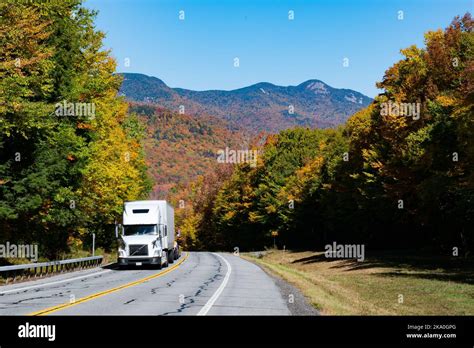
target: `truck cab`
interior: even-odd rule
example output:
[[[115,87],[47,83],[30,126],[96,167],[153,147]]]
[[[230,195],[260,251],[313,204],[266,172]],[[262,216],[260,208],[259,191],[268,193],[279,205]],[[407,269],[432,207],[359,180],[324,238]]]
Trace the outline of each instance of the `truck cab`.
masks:
[[[179,247],[175,241],[174,224],[174,209],[169,203],[163,200],[151,200],[147,201],[138,201],[126,202],[124,205],[123,220],[123,224],[116,227],[116,235],[118,238],[118,263],[120,267],[131,265],[139,266],[146,265],[155,265],[160,268],[174,262],[180,256]]]

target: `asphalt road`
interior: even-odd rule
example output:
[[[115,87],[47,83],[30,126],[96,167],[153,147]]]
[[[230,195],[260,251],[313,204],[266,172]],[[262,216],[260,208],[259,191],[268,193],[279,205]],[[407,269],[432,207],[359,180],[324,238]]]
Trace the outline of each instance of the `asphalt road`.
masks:
[[[288,296],[288,283],[283,291],[281,281],[266,274],[260,267],[237,256],[225,253],[190,252],[182,254],[181,258],[168,267],[160,270],[135,268],[125,270],[97,268],[89,270],[59,275],[43,279],[15,284],[0,287],[0,315],[286,315],[297,314],[294,308],[308,307],[303,297],[299,294]],[[312,313],[309,309],[303,314]]]

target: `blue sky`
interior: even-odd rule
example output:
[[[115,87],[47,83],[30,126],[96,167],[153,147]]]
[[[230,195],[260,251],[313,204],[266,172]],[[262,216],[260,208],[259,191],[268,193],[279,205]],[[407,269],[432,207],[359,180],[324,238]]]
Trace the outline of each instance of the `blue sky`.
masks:
[[[119,72],[137,72],[158,77],[170,86],[197,90],[218,89],[230,90],[261,82],[268,82],[280,85],[295,85],[310,79],[319,79],[334,87],[355,89],[373,98],[378,93],[374,82],[381,80],[386,69],[400,58],[399,50],[412,44],[423,45],[423,32],[432,29],[445,28],[455,15],[461,15],[468,11],[473,12],[473,0],[324,0],[319,1],[285,0],[86,0],[85,6],[99,11],[96,22],[97,28],[106,33],[105,45],[117,60]],[[343,67],[343,58],[349,58],[349,67]],[[290,10],[294,11],[294,19],[289,21],[288,14]],[[234,67],[234,60],[237,56],[240,64],[239,68]],[[184,11],[185,19],[179,20],[180,11]],[[403,11],[403,20],[398,19],[399,11]],[[124,64],[128,57],[130,66]]]

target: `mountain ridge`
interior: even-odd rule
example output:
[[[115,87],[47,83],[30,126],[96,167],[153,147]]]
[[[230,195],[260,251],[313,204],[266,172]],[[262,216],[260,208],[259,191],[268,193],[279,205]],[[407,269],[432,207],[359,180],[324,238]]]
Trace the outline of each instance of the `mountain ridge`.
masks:
[[[124,96],[130,101],[156,104],[171,110],[197,115],[205,114],[215,116],[228,122],[231,127],[244,129],[252,133],[263,131],[268,132],[277,132],[281,130],[298,126],[325,128],[338,126],[343,123],[354,113],[371,103],[372,99],[355,90],[334,88],[318,79],[311,79],[294,86],[281,86],[266,82],[261,82],[233,90],[210,90],[198,91],[182,88],[172,88],[159,78],[138,73],[121,73],[124,79],[119,93]]]

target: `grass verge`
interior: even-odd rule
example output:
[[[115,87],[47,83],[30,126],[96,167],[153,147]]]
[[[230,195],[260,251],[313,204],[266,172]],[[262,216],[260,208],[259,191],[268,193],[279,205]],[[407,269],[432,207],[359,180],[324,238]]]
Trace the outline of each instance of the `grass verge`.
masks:
[[[355,260],[327,259],[322,252],[298,252],[271,250],[261,253],[247,253],[242,256],[260,265],[299,288],[321,314],[336,315],[474,315],[474,273],[473,260],[409,255],[386,254],[367,258],[363,263]]]

